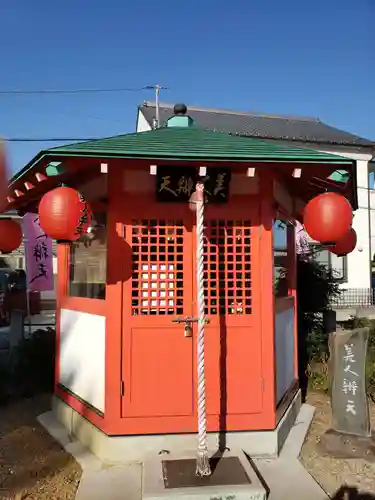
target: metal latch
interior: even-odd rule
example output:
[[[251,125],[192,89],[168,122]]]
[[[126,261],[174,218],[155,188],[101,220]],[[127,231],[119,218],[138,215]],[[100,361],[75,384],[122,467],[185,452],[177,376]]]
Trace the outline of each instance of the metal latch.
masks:
[[[198,322],[200,318],[194,317],[186,317],[182,318],[176,318],[172,320],[172,322],[177,323],[185,323],[184,330],[184,336],[187,337],[192,337],[193,333],[192,324],[194,322]],[[209,323],[209,319],[205,319],[205,323]]]

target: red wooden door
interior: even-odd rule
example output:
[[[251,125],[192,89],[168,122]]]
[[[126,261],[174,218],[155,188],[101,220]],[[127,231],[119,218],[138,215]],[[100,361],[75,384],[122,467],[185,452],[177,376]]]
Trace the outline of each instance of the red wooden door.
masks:
[[[258,238],[259,224],[259,205],[253,201],[232,198],[231,202],[223,206],[207,205],[205,211],[204,265],[205,283],[206,315],[209,320],[206,330],[205,342],[206,370],[206,397],[208,414],[222,416],[261,413],[263,393],[262,388],[261,339],[259,265],[259,242]],[[196,276],[194,272],[194,307],[196,315]],[[195,254],[195,241],[192,249]]]
[[[122,368],[124,384],[124,395],[122,399],[122,416],[127,417],[188,417],[194,415],[194,378],[193,369],[194,361],[193,338],[184,336],[184,324],[173,323],[174,319],[193,315],[193,273],[192,222],[194,218],[187,204],[169,204],[155,203],[151,205],[149,199],[132,200],[127,198],[123,218],[126,240],[132,251],[132,270],[124,277],[123,296],[123,345]]]

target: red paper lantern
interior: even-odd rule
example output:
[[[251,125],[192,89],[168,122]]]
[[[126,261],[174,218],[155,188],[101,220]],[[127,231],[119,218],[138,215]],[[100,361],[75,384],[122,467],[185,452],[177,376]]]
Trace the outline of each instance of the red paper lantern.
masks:
[[[5,254],[10,253],[20,247],[23,237],[21,226],[13,219],[8,218],[6,219],[0,219],[0,251]]]
[[[333,246],[329,246],[328,249],[333,253],[340,257],[344,256],[350,253],[355,249],[357,241],[356,231],[351,227],[347,234]]]
[[[341,195],[329,192],[317,196],[308,202],[304,210],[303,217],[303,221],[306,231],[312,239],[326,245],[330,245],[334,244],[343,238],[348,232],[351,226],[353,217],[351,205],[347,199]]]
[[[80,238],[87,230],[91,221],[91,212],[87,203],[81,193],[74,189],[69,187],[60,187],[46,193],[41,200],[39,206],[39,217],[40,225],[44,232],[52,238],[62,242],[73,242]]]

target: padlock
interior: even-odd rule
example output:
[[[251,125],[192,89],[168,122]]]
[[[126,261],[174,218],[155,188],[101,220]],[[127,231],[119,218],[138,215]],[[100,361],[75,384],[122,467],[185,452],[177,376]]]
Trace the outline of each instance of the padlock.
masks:
[[[190,324],[185,324],[184,331],[184,336],[187,337],[192,337],[193,332],[192,328]]]

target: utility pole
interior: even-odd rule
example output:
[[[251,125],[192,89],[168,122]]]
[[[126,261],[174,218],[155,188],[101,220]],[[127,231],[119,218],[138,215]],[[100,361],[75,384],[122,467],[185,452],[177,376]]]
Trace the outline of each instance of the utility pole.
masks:
[[[160,90],[166,90],[169,88],[160,85],[158,84],[154,84],[156,85],[151,85],[144,88],[149,89],[154,89],[155,91],[155,104],[156,108],[155,113],[155,122],[156,120],[155,128],[159,128],[160,126],[160,104],[159,100],[160,96]]]
[[[159,128],[160,124],[160,114],[159,103],[160,87],[159,85],[155,85],[155,100],[156,108],[155,112],[156,124],[156,128]]]

